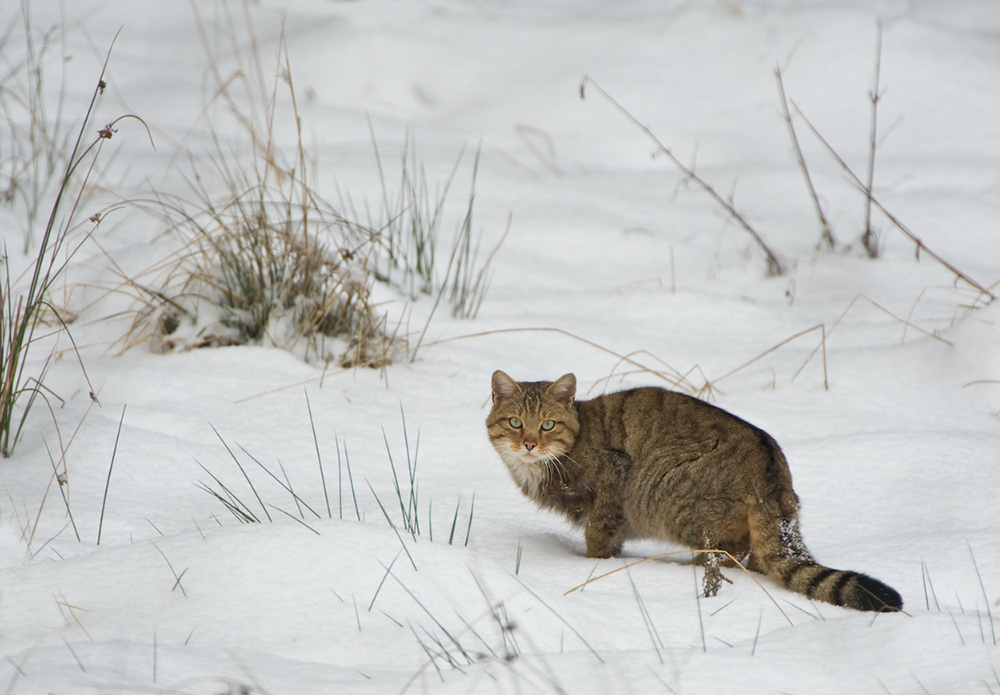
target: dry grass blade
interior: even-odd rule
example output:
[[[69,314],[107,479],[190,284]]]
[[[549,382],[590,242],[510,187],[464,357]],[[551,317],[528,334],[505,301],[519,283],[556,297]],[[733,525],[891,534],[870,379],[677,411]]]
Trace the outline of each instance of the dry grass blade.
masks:
[[[761,236],[752,226],[743,215],[739,213],[731,203],[718,194],[713,187],[677,158],[670,149],[665,146],[649,128],[643,124],[589,76],[584,76],[580,91],[582,99],[585,95],[585,89],[587,85],[593,85],[595,89],[613,105],[630,121],[647,135],[654,143],[660,152],[666,156],[675,166],[683,172],[688,179],[694,182],[728,212],[731,217],[746,231],[751,235],[765,255],[769,276],[779,276],[784,274],[785,268],[777,256],[768,246]]]
[[[838,319],[834,323],[827,334],[829,336],[838,326],[846,315],[854,306],[859,300],[863,300],[875,308],[889,316],[896,321],[904,325],[903,341],[905,341],[906,330],[911,328],[919,332],[928,337],[953,347],[953,343],[941,337],[930,331],[923,329],[907,320],[897,316],[876,302],[864,295],[857,295],[850,303]]]
[[[823,324],[819,324],[810,328],[800,332],[780,342],[757,356],[706,385],[705,389],[714,389],[714,385],[740,371],[778,349],[802,336],[806,335],[820,329],[822,335],[820,345],[813,352],[800,369],[796,372],[795,377],[799,374],[818,349],[822,348],[823,352],[823,360],[824,390],[829,390],[826,357],[826,339],[828,335]]]
[[[664,374],[669,374],[671,378],[667,379],[671,386],[689,393],[696,393],[699,389],[687,377],[696,370],[700,372],[700,367],[696,365],[686,373],[682,374],[658,357],[646,350],[638,350],[630,353],[619,360],[608,375],[596,381],[591,391],[601,382],[608,382],[616,376],[621,377],[632,374],[638,373],[653,372],[665,378]],[[618,368],[627,360],[633,360],[638,355],[646,355],[661,365],[664,371],[657,369],[653,370],[645,367],[627,372],[617,372]]]
[[[581,342],[600,351],[618,358],[620,362],[628,363],[642,372],[651,374],[666,381],[674,386],[681,386],[684,382],[683,376],[678,380],[675,375],[680,374],[671,368],[672,374],[650,368],[634,360],[628,356],[616,352],[587,339],[560,328],[544,327],[533,328],[529,327],[500,329],[440,339],[426,344],[424,347],[430,347],[454,341],[507,333],[530,332],[547,332],[559,334]]]
[[[822,344],[813,351],[796,373],[792,380],[805,368],[819,350],[823,349],[824,369],[824,375],[826,372],[826,341],[833,333],[850,310],[861,300],[865,302],[904,325],[903,341],[905,341],[906,329],[911,328],[931,338],[953,347],[951,342],[931,332],[921,328],[904,319],[899,317],[864,295],[858,295],[852,300],[844,311],[827,331],[824,324],[809,330],[824,327],[824,336]]]
[[[586,586],[616,573],[646,562],[678,555],[686,555],[694,553],[713,553],[724,554],[734,563],[747,574],[768,597],[790,625],[794,625],[790,619],[771,595],[744,565],[727,551],[718,549],[691,549],[693,550],[676,551],[649,557],[628,564],[593,578],[564,592],[564,597]]]

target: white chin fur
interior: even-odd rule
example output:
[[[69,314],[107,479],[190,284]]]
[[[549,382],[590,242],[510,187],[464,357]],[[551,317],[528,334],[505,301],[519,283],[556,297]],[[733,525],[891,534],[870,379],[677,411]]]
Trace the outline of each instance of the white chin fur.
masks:
[[[537,494],[538,489],[545,476],[545,467],[540,457],[529,453],[525,454],[516,454],[512,452],[509,455],[502,457],[516,483],[527,493],[531,495]]]

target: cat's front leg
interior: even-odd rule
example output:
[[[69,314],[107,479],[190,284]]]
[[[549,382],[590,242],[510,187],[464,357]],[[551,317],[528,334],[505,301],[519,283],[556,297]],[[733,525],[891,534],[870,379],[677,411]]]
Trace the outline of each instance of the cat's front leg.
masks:
[[[595,493],[594,504],[588,518],[585,534],[587,548],[586,557],[608,558],[618,554],[622,549],[627,521],[624,506],[624,490],[631,459],[623,452],[610,449],[598,449],[590,452],[588,464],[591,487]]]
[[[591,513],[585,531],[586,549],[586,556],[593,558],[609,558],[618,554],[622,549],[625,524],[624,510],[621,504],[614,504],[601,505],[599,502]]]
[[[617,555],[622,549],[627,521],[624,508],[622,476],[620,471],[613,471],[614,475],[606,476],[597,484],[594,505],[589,515],[585,531],[585,537],[587,548],[586,557],[608,558]]]

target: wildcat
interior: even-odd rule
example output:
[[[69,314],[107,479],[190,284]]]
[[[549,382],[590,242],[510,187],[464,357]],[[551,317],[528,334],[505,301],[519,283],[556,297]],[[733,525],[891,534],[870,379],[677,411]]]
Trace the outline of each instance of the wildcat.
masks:
[[[616,555],[627,538],[650,538],[680,543],[693,548],[720,549],[783,586],[808,597],[859,610],[901,611],[902,599],[895,590],[873,578],[857,572],[831,569],[816,563],[801,539],[797,515],[799,504],[785,457],[776,442],[766,433],[723,410],[698,399],[658,387],[636,388],[577,402],[575,376],[569,373],[552,382],[517,382],[499,369],[492,376],[493,405],[486,422],[490,440],[524,494],[540,507],[560,512],[585,530],[586,556],[604,558]],[[721,582],[719,553],[700,555],[697,561],[705,565],[704,594],[714,596]]]

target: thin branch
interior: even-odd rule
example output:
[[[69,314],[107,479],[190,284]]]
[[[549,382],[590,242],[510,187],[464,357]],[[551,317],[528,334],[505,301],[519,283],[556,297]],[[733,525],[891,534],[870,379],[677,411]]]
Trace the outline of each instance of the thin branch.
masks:
[[[821,243],[831,250],[835,248],[835,242],[830,225],[824,214],[819,198],[810,176],[791,117],[784,87],[782,72],[779,64],[775,70],[782,107],[783,117],[787,124],[795,151],[797,160],[803,173],[820,222],[821,230]]]
[[[957,277],[992,300],[996,299],[995,295],[988,289],[968,276],[927,247],[910,229],[884,207],[828,142],[805,115],[793,100],[792,104],[795,110],[803,119],[813,133],[826,148],[847,174],[851,183],[867,196],[873,205],[879,209],[890,221],[895,226],[913,241],[918,247],[945,267]]]
[[[864,188],[866,195],[865,224],[865,230],[862,240],[870,258],[878,257],[878,239],[871,227],[871,212],[875,157],[878,142],[877,131],[877,109],[880,98],[879,87],[881,63],[882,33],[882,27],[880,21],[877,25],[877,43],[873,90],[869,93],[872,106],[871,115],[870,146],[867,179],[867,183]]]
[[[784,274],[785,268],[774,252],[769,248],[760,235],[734,207],[731,202],[726,200],[719,195],[713,187],[696,174],[694,170],[681,162],[655,135],[648,127],[644,125],[590,77],[584,76],[580,88],[581,98],[585,97],[585,89],[588,84],[593,85],[601,94],[636,126],[644,132],[664,155],[691,180],[695,182],[729,213],[732,218],[752,236],[764,253],[768,268],[768,276],[779,276]]]

